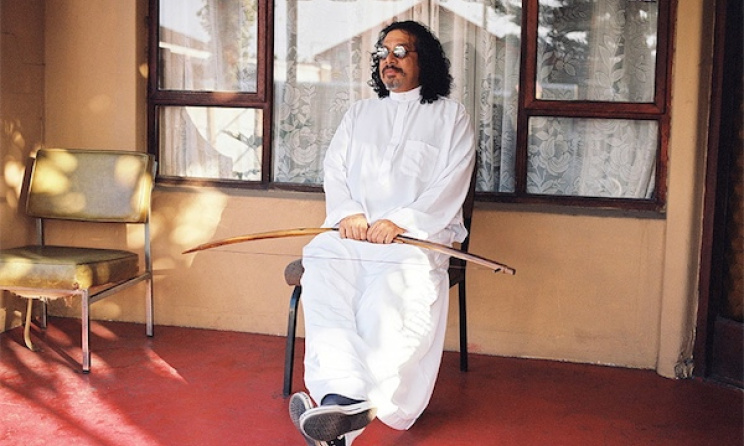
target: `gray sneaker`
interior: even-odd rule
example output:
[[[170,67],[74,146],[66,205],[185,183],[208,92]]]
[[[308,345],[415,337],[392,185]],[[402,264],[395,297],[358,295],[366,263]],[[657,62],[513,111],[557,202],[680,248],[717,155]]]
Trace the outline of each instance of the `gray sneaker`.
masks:
[[[334,441],[343,440],[342,446],[347,442],[342,438],[346,433],[363,429],[376,417],[376,408],[372,407],[369,402],[364,401],[359,403],[348,405],[325,405],[305,410],[300,417],[300,424],[301,432],[306,436],[330,444]]]
[[[295,427],[303,436],[308,446],[323,446],[323,444],[316,441],[305,434],[304,433],[301,428],[300,421],[301,416],[308,410],[313,408],[314,406],[312,399],[304,392],[297,392],[291,396],[289,404],[289,412],[290,418]]]

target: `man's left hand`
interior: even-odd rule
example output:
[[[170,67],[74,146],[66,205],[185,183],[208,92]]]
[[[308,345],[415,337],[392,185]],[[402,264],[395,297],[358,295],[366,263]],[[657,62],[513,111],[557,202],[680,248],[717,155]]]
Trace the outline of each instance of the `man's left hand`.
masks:
[[[367,231],[367,241],[374,243],[387,244],[392,243],[394,238],[406,232],[404,229],[398,226],[390,220],[383,219],[375,222],[371,225]]]

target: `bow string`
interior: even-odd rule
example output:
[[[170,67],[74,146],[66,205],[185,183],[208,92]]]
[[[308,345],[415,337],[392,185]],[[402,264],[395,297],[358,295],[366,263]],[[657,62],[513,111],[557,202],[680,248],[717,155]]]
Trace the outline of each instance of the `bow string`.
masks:
[[[452,257],[483,266],[497,272],[513,275],[516,271],[512,268],[505,265],[486,258],[445,245],[433,242],[401,235],[392,240],[395,243],[406,244],[448,255]],[[205,243],[185,251],[181,254],[187,254],[233,244],[241,243],[258,240],[317,235],[325,232],[338,231],[338,228],[296,228],[256,233],[237,236]]]

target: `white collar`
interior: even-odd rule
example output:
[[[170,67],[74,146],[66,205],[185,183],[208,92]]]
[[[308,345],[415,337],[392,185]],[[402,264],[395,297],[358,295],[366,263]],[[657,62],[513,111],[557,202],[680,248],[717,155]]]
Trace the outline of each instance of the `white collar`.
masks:
[[[405,102],[420,99],[421,95],[421,86],[405,92],[397,93],[390,90],[390,98],[395,101]]]

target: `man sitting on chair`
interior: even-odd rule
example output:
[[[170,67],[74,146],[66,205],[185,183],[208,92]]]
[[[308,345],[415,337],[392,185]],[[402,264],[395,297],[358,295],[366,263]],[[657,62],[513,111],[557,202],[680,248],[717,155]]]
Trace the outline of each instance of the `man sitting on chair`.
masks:
[[[448,98],[452,85],[449,63],[437,38],[424,26],[414,21],[394,22],[382,31],[373,58],[371,85],[380,97],[355,103],[345,115],[329,147],[324,162],[324,185],[327,215],[323,227],[337,227],[339,231],[319,234],[303,250],[304,271],[302,282],[306,338],[305,383],[312,397],[302,392],[292,395],[289,414],[309,445],[350,445],[375,416],[389,427],[402,430],[410,428],[430,402],[442,355],[448,307],[448,256],[411,246],[391,242],[401,234],[449,245],[464,240],[466,233],[460,211],[468,190],[475,159],[474,134],[464,105]],[[313,399],[321,405],[314,408]]]

